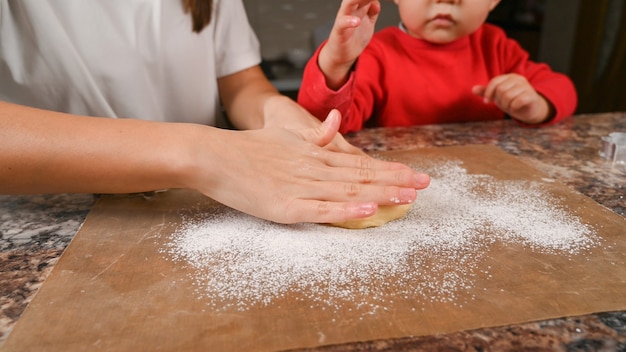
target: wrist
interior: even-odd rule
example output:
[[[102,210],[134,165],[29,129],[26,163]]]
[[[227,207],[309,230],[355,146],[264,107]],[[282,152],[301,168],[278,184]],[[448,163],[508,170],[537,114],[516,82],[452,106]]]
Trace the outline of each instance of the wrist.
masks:
[[[168,143],[164,143],[167,147],[161,156],[160,162],[161,168],[160,176],[169,188],[183,188],[199,190],[212,182],[217,177],[213,174],[217,161],[213,160],[216,152],[216,141],[219,140],[215,134],[219,133],[220,129],[203,125],[189,124],[174,124],[170,126],[167,126],[171,128],[170,134],[175,138]]]
[[[522,123],[529,125],[538,125],[547,123],[554,119],[556,115],[556,110],[554,106],[545,98],[541,95],[539,95],[539,101],[534,102],[532,106],[527,106],[525,112],[520,110],[518,114],[509,113],[509,116]]]
[[[289,97],[282,95],[275,95],[266,100],[264,107],[264,128],[274,127],[278,128],[295,129],[309,128],[318,126],[320,122],[301,106]]]
[[[320,70],[323,74],[325,78],[327,87],[332,90],[336,91],[343,87],[349,79],[352,70],[357,60],[341,61],[333,60],[323,47],[319,54],[317,64]]]
[[[539,102],[540,107],[538,112],[536,116],[527,123],[531,124],[543,124],[547,123],[553,119],[556,115],[556,111],[554,107],[543,95],[539,94],[540,98],[540,104]]]

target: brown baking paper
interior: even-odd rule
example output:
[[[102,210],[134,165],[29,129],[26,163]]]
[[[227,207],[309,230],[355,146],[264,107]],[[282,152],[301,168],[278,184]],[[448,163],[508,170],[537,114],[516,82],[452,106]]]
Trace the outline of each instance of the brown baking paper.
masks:
[[[149,350],[178,351],[267,351],[302,348],[351,342],[443,333],[605,311],[626,309],[626,221],[589,198],[573,191],[497,148],[490,146],[464,146],[381,153],[381,157],[418,165],[448,160],[460,160],[469,173],[490,175],[499,180],[527,180],[540,183],[570,212],[597,231],[599,244],[575,255],[557,255],[533,250],[524,245],[498,242],[489,244],[487,253],[472,273],[473,286],[457,293],[453,302],[431,301],[420,295],[400,297],[374,313],[364,314],[357,309],[322,309],[301,294],[287,294],[265,306],[257,306],[244,310],[217,310],[204,298],[197,295],[193,280],[194,268],[171,259],[163,250],[171,240],[171,235],[182,223],[185,212],[211,212],[223,206],[195,192],[183,190],[170,190],[149,201],[138,197],[104,197],[97,202],[84,224],[14,328],[2,349],[6,351],[75,351],[86,350],[145,351]],[[385,277],[392,292],[397,278]]]

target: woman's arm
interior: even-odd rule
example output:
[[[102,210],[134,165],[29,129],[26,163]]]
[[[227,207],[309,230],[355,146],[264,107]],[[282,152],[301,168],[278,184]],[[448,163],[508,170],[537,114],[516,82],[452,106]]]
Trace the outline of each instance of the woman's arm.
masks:
[[[192,138],[195,131],[191,125],[158,123],[133,119],[118,119],[78,116],[0,102],[0,192],[12,194],[31,193],[76,193],[80,192],[95,193],[121,193],[145,191],[183,186],[182,174],[187,166],[181,156],[187,153],[181,139]]]
[[[226,205],[256,216],[281,223],[308,222],[335,222],[365,217],[374,214],[378,204],[401,204],[413,202],[417,190],[428,186],[429,178],[403,165],[375,160],[366,156],[335,152],[325,148],[337,134],[340,116],[335,112],[324,123],[316,128],[293,130],[273,128],[251,131],[229,131],[201,125],[153,122],[130,119],[95,118],[65,114],[0,102],[0,193],[10,194],[39,193],[127,193],[169,188],[192,188]]]
[[[230,122],[238,129],[246,130],[253,129],[257,129],[266,127],[264,108],[268,99],[278,97],[282,97],[264,74],[260,66],[255,66],[218,79],[218,84],[221,101],[228,115]]]
[[[237,129],[254,129],[272,127],[292,128],[315,127],[319,126],[320,122],[290,98],[281,94],[277,90],[266,77],[259,66],[254,66],[248,69],[229,75],[218,80],[220,96],[231,122]]]

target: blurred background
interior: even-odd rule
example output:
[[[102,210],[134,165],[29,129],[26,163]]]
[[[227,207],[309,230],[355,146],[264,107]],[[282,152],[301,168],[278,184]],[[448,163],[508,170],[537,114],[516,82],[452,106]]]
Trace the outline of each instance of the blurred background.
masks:
[[[555,70],[569,75],[576,85],[579,95],[578,113],[626,111],[626,27],[626,0],[502,0],[487,20],[500,26],[526,49],[533,60],[547,63]],[[302,66],[322,40],[326,39],[341,0],[243,0],[251,23],[261,41],[264,70],[277,88],[287,95],[295,97],[298,91]],[[377,29],[392,25],[397,25],[399,21],[396,5],[392,1],[382,0],[382,10]]]

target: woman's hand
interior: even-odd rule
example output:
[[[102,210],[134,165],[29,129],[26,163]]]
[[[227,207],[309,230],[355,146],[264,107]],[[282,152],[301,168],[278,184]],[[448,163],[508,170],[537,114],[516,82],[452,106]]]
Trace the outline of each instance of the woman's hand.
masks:
[[[338,113],[331,114],[327,121],[314,128],[290,129],[273,127],[247,131],[234,131],[193,124],[152,122],[132,119],[113,119],[78,116],[0,102],[0,193],[10,194],[65,193],[130,193],[172,188],[188,188],[195,189],[226,205],[256,216],[281,223],[308,222],[334,222],[366,217],[376,212],[378,204],[401,204],[413,202],[417,190],[428,186],[429,178],[401,164],[381,161],[362,154],[339,152],[327,147],[336,136],[340,118]]]
[[[280,128],[295,130],[318,127],[321,122],[293,100],[279,93],[276,89],[266,78],[259,66],[255,66],[222,78],[218,81],[222,100],[227,110],[230,121],[239,129]],[[324,147],[330,150],[339,151],[353,154],[364,155],[362,151],[346,142],[338,132],[332,142]]]
[[[198,139],[202,142],[194,147],[196,169],[192,169],[190,186],[224,204],[255,216],[282,223],[311,222],[326,223],[366,217],[375,214],[378,205],[405,204],[413,202],[416,197],[416,190],[426,188],[430,182],[428,176],[417,172],[402,164],[377,160],[363,154],[358,155],[339,152],[326,147],[336,138],[340,117],[338,113],[332,113],[324,123],[315,128],[292,130],[280,128],[269,128],[251,131],[231,131],[210,129],[217,135]]]
[[[309,129],[319,127],[321,122],[302,107],[286,96],[278,95],[267,100],[265,112],[265,128],[272,127],[285,128],[293,130]],[[327,144],[324,148],[332,151],[343,152],[358,155],[366,155],[363,151],[348,143],[340,133],[336,133],[331,142]],[[336,113],[340,119],[340,111],[334,110],[329,113],[329,118]]]

